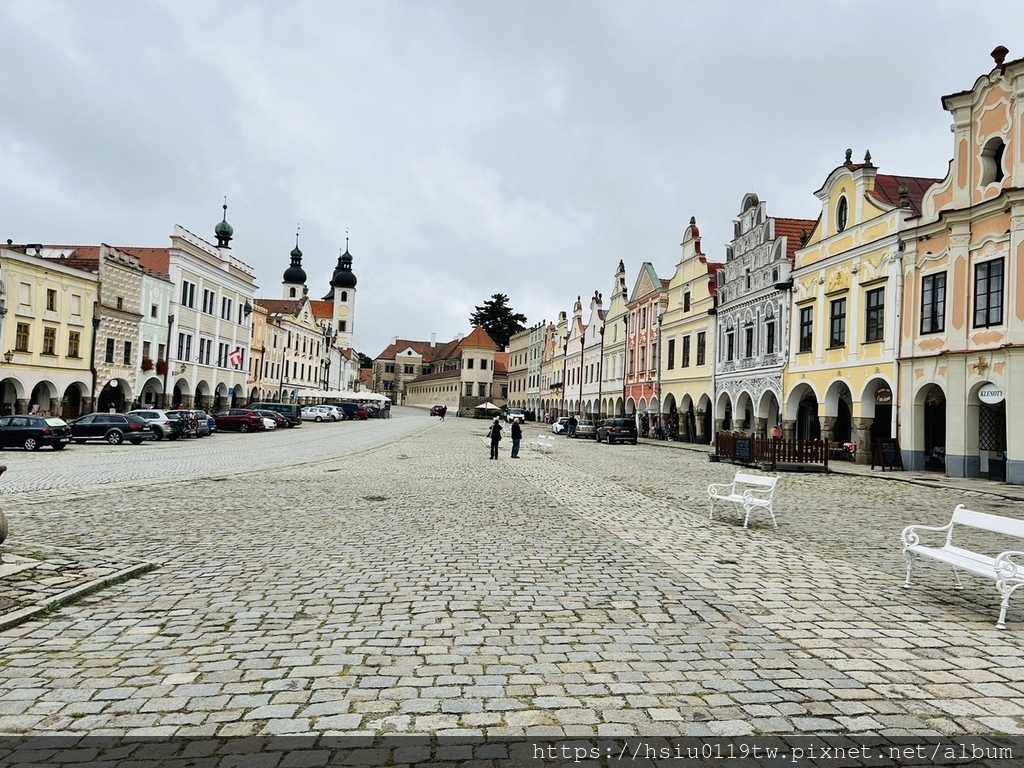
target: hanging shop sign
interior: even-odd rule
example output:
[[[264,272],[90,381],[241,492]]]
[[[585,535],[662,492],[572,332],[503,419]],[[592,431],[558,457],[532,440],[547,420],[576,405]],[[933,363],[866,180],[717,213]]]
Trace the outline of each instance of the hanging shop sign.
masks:
[[[1004,401],[1004,393],[1001,388],[991,384],[985,384],[979,391],[978,395],[981,402],[987,405],[996,405]]]
[[[892,403],[892,390],[887,386],[883,385],[878,387],[876,390],[875,397],[876,404],[888,405]]]

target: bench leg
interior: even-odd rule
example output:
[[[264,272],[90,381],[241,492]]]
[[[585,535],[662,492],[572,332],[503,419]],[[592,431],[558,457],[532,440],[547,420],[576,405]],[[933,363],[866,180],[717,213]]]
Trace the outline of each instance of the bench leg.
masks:
[[[907,575],[904,587],[909,589],[912,585],[911,581],[913,568],[917,555],[913,553],[905,555],[907,556]]]
[[[1006,630],[1005,620],[1010,598],[1016,589],[1024,585],[1019,583],[1009,587],[1004,581],[998,581],[997,585],[1002,595],[1001,608],[999,618],[995,628]]]

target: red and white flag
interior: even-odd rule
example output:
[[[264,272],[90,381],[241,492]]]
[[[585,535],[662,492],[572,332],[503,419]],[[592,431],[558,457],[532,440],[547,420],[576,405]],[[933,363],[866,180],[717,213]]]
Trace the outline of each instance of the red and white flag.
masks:
[[[237,367],[242,364],[243,356],[242,350],[239,348],[237,348],[229,354],[229,364],[233,367]]]

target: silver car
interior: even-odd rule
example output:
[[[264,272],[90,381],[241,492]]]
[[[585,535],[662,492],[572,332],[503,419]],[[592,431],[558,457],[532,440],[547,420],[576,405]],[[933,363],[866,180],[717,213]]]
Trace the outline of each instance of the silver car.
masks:
[[[154,433],[156,440],[161,440],[165,438],[169,440],[175,440],[178,435],[173,422],[176,417],[169,416],[167,411],[156,409],[137,409],[128,412],[129,414],[138,416],[146,420],[149,424]]]
[[[575,433],[576,438],[596,439],[597,433],[596,423],[593,420],[582,419],[578,421]]]

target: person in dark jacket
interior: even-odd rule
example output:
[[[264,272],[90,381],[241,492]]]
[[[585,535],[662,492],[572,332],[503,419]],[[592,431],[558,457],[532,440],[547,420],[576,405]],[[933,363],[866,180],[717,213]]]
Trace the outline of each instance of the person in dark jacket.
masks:
[[[498,458],[498,453],[499,443],[502,437],[502,429],[498,418],[496,417],[493,422],[488,433],[490,444],[490,459],[497,460]]]
[[[519,459],[519,453],[522,436],[522,431],[519,419],[515,418],[512,423],[511,430],[512,447],[511,452],[511,458],[515,459]]]

